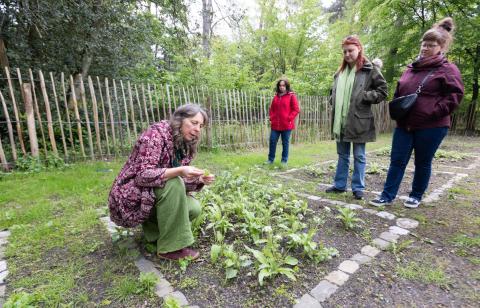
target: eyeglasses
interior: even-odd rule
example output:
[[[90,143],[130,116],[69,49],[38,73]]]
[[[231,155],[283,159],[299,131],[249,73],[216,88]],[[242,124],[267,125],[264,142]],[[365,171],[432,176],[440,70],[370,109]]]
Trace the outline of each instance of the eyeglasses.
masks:
[[[432,49],[437,47],[440,45],[436,44],[422,43],[421,46],[423,48]]]

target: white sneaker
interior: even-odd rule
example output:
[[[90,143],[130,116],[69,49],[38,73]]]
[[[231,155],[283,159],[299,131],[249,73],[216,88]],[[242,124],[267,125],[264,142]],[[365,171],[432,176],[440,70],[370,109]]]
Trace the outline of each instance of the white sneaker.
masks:
[[[420,203],[421,202],[416,199],[411,197],[409,197],[409,199],[403,203],[405,207],[410,208],[418,208]]]

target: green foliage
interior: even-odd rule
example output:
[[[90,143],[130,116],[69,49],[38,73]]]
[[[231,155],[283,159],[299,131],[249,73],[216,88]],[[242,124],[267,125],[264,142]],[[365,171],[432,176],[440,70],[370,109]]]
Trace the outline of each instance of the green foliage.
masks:
[[[166,296],[162,305],[162,308],[181,308],[182,306],[178,299],[172,296]]]
[[[340,219],[345,229],[348,230],[354,229],[358,224],[363,222],[363,220],[357,217],[355,211],[349,208],[345,207],[341,208],[338,208],[340,215],[338,215],[334,218]]]
[[[440,159],[442,159],[454,162],[457,161],[461,160],[469,156],[466,154],[455,151],[447,151],[439,149],[440,150],[437,150],[435,154],[435,158]]]
[[[443,269],[442,266],[435,265],[428,262],[410,262],[405,266],[397,265],[396,270],[397,274],[401,277],[410,280],[414,280],[429,284],[433,284],[439,286],[443,288],[447,288],[449,283],[450,282]]]
[[[369,164],[369,166],[367,170],[366,171],[367,174],[378,175],[384,173],[384,169],[377,163],[374,162],[374,163]]]
[[[157,282],[158,282],[158,278],[155,274],[151,272],[145,273],[141,272],[139,277],[138,279],[139,283],[139,287],[136,293],[143,294],[141,293],[146,294],[150,296],[154,296],[155,287]]]
[[[36,293],[32,294],[31,294],[24,292],[19,292],[17,293],[15,292],[8,298],[4,305],[4,308],[32,308],[37,307],[38,304],[41,303],[43,299],[44,299],[42,295]]]
[[[188,266],[192,261],[193,260],[192,257],[189,256],[184,258],[178,259],[178,263],[181,271],[183,272],[181,273],[185,273]]]

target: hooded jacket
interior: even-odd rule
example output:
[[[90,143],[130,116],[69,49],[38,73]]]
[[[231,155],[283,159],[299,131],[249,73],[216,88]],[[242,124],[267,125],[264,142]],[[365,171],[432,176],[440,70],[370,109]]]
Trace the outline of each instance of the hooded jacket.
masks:
[[[394,98],[414,93],[417,89],[424,77],[429,73],[431,69],[435,69],[432,75],[428,78],[415,103],[405,118],[401,119],[397,121],[397,126],[405,129],[409,131],[421,129],[441,127],[450,127],[451,121],[450,116],[460,103],[464,94],[464,87],[459,70],[455,64],[451,63],[442,55],[436,55],[436,56],[421,58],[407,66],[406,70],[398,81],[395,93]]]
[[[279,131],[291,130],[295,129],[295,119],[300,111],[297,100],[296,96],[293,92],[289,92],[282,96],[275,95],[270,106],[269,111],[269,116],[271,124],[271,129]]]

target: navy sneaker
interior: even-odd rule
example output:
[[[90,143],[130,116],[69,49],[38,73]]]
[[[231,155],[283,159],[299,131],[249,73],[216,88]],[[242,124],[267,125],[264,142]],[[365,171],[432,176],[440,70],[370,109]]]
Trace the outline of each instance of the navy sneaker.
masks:
[[[343,193],[346,191],[344,190],[339,189],[334,186],[332,186],[328,188],[324,191],[327,193]]]
[[[379,207],[389,205],[391,204],[391,202],[384,199],[380,197],[370,201],[369,204],[375,206],[375,207]]]
[[[353,195],[356,200],[362,200],[364,195],[363,191],[353,191]]]
[[[408,208],[418,208],[420,203],[420,201],[414,198],[410,197],[409,198],[408,200],[404,202],[404,206]]]

